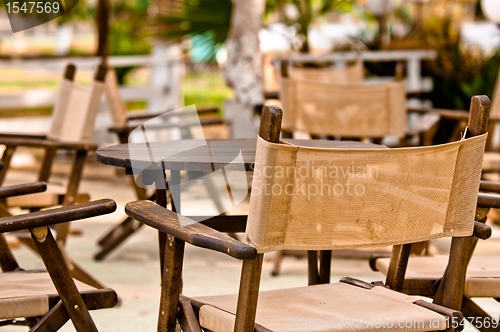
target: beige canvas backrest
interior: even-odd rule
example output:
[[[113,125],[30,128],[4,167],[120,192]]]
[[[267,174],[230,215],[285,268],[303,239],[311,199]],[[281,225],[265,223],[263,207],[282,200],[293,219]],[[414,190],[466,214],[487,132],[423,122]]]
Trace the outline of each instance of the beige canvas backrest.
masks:
[[[282,78],[281,82],[282,86],[280,97],[284,111],[282,129],[290,131],[298,130],[320,135],[338,135],[346,137],[382,137],[388,135],[403,136],[407,130],[405,81],[393,81],[379,84],[361,85],[344,85],[320,83]]]
[[[248,241],[261,252],[289,249],[300,250],[324,250],[402,244],[428,240],[445,236],[468,236],[472,234],[482,161],[486,139],[486,134],[439,146],[388,149],[331,149],[302,147],[285,143],[276,144],[267,142],[259,137],[246,233]]]
[[[101,96],[104,89],[104,83],[96,80],[93,80],[90,86],[85,86],[72,81],[68,79],[63,79],[59,88],[58,95],[54,107],[52,115],[52,123],[47,137],[54,140],[73,143],[91,143],[93,134],[96,116],[99,109]]]
[[[324,68],[294,67],[289,68],[288,72],[289,76],[292,80],[297,80],[301,81],[305,80],[320,83],[326,83],[344,85],[363,84],[364,78],[364,68],[362,60],[357,60],[354,65],[349,65],[344,68],[336,68],[332,67]]]
[[[127,111],[126,106],[121,97],[119,93],[119,86],[115,70],[109,68],[106,75],[105,84],[105,94],[107,106],[110,111],[114,127],[122,127],[126,125],[127,121]]]

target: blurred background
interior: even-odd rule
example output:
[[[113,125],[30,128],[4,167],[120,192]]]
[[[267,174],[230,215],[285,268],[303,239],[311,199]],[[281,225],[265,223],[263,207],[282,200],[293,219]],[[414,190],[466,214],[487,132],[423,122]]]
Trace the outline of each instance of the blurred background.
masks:
[[[500,30],[493,14],[483,12],[481,2],[476,0],[246,0],[81,0],[74,9],[56,20],[28,30],[12,34],[5,9],[0,11],[0,117],[50,116],[53,97],[49,90],[56,89],[65,63],[61,58],[77,57],[76,65],[85,72],[76,79],[84,83],[91,80],[91,64],[83,59],[97,55],[109,57],[111,66],[115,67],[122,94],[129,110],[144,109],[159,111],[191,104],[198,106],[218,106],[223,116],[226,101],[235,98],[244,104],[245,100],[235,79],[239,74],[234,58],[246,52],[259,59],[260,67],[252,66],[260,86],[254,86],[255,91],[273,89],[265,70],[273,57],[291,53],[326,54],[338,51],[389,50],[435,50],[436,56],[423,56],[418,63],[419,86],[413,90],[416,97],[427,100],[435,107],[453,109],[466,109],[473,94],[492,95],[500,62]],[[394,75],[394,67],[384,62],[364,62],[366,77]],[[240,51],[229,52],[232,39],[251,34],[258,35],[258,43],[251,42]],[[263,97],[249,97],[254,105]],[[252,8],[250,16],[243,14]]]

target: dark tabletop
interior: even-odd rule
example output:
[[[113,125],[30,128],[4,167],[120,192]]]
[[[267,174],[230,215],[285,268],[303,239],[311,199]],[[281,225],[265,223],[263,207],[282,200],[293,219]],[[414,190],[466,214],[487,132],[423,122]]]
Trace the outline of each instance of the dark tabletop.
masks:
[[[247,170],[251,170],[255,161],[256,145],[256,139],[230,139],[206,140],[206,144],[201,140],[187,140],[155,142],[149,144],[149,148],[143,143],[122,144],[101,148],[97,152],[97,160],[101,163],[114,166],[128,168],[137,167],[153,169],[160,169],[162,160],[164,169],[171,170],[210,171],[226,166],[237,158],[240,152]],[[368,143],[349,141],[284,139],[293,144],[311,147],[338,148],[354,149],[359,148],[384,148],[385,146]]]

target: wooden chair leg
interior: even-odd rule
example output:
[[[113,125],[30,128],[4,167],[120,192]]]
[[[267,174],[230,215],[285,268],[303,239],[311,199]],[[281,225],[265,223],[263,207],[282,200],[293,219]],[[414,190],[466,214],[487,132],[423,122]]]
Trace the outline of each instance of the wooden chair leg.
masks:
[[[179,303],[179,299],[182,283],[182,268],[185,242],[173,237],[172,241],[167,241],[164,259],[164,269],[162,277],[160,304],[157,331],[160,332],[174,332],[176,328],[177,316],[177,312]]]
[[[47,332],[58,331],[70,318],[62,302],[63,301],[59,301],[37,324],[30,329],[30,332]]]
[[[274,264],[271,274],[272,274],[272,276],[277,276],[280,274],[281,264],[284,258],[284,251],[282,250],[275,252],[274,261],[275,259]]]
[[[260,280],[263,258],[263,254],[258,254],[257,258],[253,260],[244,260],[243,263],[240,284],[234,331],[249,332],[254,330],[255,319],[257,307],[257,300],[259,292]]]
[[[386,285],[393,289],[393,290],[401,292],[403,288],[406,269],[410,253],[411,252],[412,244],[406,244],[402,245],[398,245],[393,247],[390,263],[389,270],[387,274],[386,281]]]
[[[121,224],[106,235],[106,240],[101,242],[102,249],[98,253],[94,255],[94,259],[98,261],[102,260],[111,252],[116,248],[126,239],[140,228],[144,225],[143,224],[129,217],[128,216]]]
[[[2,156],[3,167],[4,168],[0,170],[0,185],[2,184],[5,178],[5,176],[9,168],[10,162],[16,148],[15,146],[7,146],[7,147]]]
[[[48,272],[51,278],[65,308],[75,327],[78,332],[97,332],[97,329],[79,292],[70,274],[64,258],[48,227],[41,227],[30,230],[33,240],[44,262]]]
[[[75,154],[66,194],[64,199],[63,206],[69,206],[74,204],[82,174],[83,169],[85,162],[87,154],[87,150],[78,150]],[[69,232],[70,223],[62,223],[57,226],[57,234],[56,239],[58,244],[62,247],[65,245],[66,239]]]
[[[332,255],[332,251],[330,250],[322,250],[321,252],[320,250],[319,269],[319,283],[322,284],[329,284],[330,282],[331,265]]]
[[[316,251],[308,251],[308,285],[315,285],[319,284],[319,280],[318,261],[318,252]]]
[[[201,332],[201,329],[199,325],[198,320],[193,309],[190,301],[180,300],[179,302],[180,306],[179,306],[181,310],[179,316],[179,322],[183,332]]]
[[[45,152],[44,159],[39,174],[38,181],[42,181],[45,182],[49,179],[51,171],[52,164],[57,152],[57,148],[47,148]]]
[[[495,319],[490,316],[481,308],[474,302],[468,297],[464,295],[462,301],[462,308],[461,310],[465,317],[472,317],[476,318],[470,323],[482,332],[500,332],[500,327],[497,323],[495,328],[494,324]]]
[[[12,271],[19,269],[19,266],[15,258],[10,249],[7,241],[4,235],[5,234],[0,234],[0,268],[1,268],[3,272]]]

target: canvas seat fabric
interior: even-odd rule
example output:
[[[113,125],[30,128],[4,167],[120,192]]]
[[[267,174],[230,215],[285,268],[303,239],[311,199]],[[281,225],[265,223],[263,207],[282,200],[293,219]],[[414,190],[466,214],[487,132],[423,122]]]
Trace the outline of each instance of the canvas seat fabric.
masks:
[[[0,273],[0,319],[9,319],[23,317],[32,317],[45,315],[49,310],[49,295],[56,295],[58,294],[48,273],[42,270],[35,271],[21,271]],[[93,290],[94,288],[76,280],[74,281],[79,291]]]
[[[420,298],[405,295],[377,286],[370,290],[344,283],[330,284],[288,289],[260,292],[257,308],[256,324],[273,331],[295,331],[299,332],[314,331],[417,331],[442,330],[446,328],[446,321],[445,317],[430,310],[425,309],[413,303]],[[232,332],[234,328],[235,312],[237,300],[237,295],[221,295],[223,296],[200,297],[195,300],[205,303],[200,310],[200,325],[210,331],[225,332]]]

